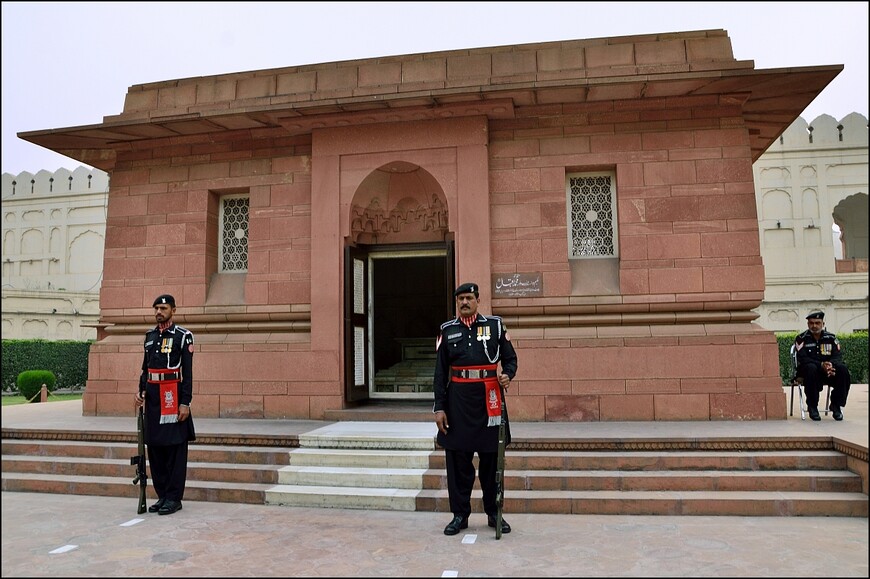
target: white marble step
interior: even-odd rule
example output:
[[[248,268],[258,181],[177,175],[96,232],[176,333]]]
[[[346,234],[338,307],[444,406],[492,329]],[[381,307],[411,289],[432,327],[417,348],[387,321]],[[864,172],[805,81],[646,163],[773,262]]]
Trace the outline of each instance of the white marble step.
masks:
[[[291,466],[282,467],[278,472],[278,483],[283,485],[360,487],[371,488],[388,487],[392,489],[423,489],[423,475],[427,469],[395,468],[370,468],[348,467],[308,466]]]
[[[390,450],[434,450],[436,429],[434,422],[358,422],[344,421],[331,424],[299,436],[299,445],[303,448],[342,448]]]
[[[423,469],[429,468],[430,456],[436,451],[416,450],[368,450],[362,451],[358,449],[304,448],[297,448],[289,452],[290,464],[294,466],[321,466],[378,468],[395,469],[400,468]]]
[[[265,491],[265,504],[272,505],[364,509],[383,510],[416,511],[416,496],[420,491],[412,489],[396,489],[353,487],[318,486],[275,485]]]

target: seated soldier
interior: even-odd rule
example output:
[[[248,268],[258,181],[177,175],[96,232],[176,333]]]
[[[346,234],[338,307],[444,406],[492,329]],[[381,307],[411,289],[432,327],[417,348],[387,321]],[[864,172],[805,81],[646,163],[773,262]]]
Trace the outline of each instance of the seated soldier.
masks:
[[[833,418],[838,421],[843,420],[841,408],[845,406],[851,383],[850,374],[842,359],[841,345],[835,335],[824,329],[824,312],[816,311],[806,316],[808,329],[797,336],[795,340],[798,376],[802,377],[805,391],[808,411],[811,419],[815,421],[821,420],[818,409],[819,396],[824,384],[830,385],[832,389],[830,396],[830,408]]]

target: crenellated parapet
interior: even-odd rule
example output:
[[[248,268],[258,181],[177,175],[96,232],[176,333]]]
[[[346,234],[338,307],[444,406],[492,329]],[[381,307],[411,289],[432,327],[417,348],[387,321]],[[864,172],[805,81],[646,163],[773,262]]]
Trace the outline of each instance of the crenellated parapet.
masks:
[[[8,173],[2,173],[2,200],[48,196],[71,195],[90,193],[107,193],[109,188],[109,175],[101,170],[80,166],[73,171],[63,168],[53,172],[41,170],[34,174],[25,171],[15,175]]]
[[[868,146],[868,119],[859,113],[853,112],[839,121],[827,114],[820,115],[809,124],[803,117],[798,117],[769,148],[766,152],[777,152],[798,149],[816,148],[820,149],[841,148]]]

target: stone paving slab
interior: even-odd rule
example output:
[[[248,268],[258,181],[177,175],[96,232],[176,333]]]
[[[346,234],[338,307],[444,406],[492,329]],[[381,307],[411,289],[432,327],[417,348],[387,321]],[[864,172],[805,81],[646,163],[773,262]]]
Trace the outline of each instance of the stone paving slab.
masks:
[[[514,531],[497,542],[483,514],[473,513],[468,529],[451,538],[442,534],[450,515],[433,513],[231,504],[184,501],[184,509],[170,516],[137,515],[135,499],[3,492],[2,497],[2,577],[338,577],[609,577],[868,577],[868,519],[830,517],[630,516],[600,515],[507,515]],[[809,538],[813,551],[805,550]]]
[[[469,529],[451,538],[442,534],[449,517],[442,513],[275,506],[185,501],[183,510],[170,516],[136,515],[137,501],[125,498],[2,492],[2,577],[275,576],[421,577],[426,576],[531,577],[560,576],[729,577],[868,577],[868,519],[847,517],[790,517],[551,515],[508,514],[513,532],[496,541],[482,514],[472,514]],[[514,438],[626,438],[800,436],[833,436],[866,447],[868,435],[867,385],[854,385],[842,423],[825,416],[821,422],[801,421],[799,416],[780,421],[720,422],[512,423]],[[135,431],[135,417],[83,417],[79,401],[2,407],[2,428],[44,428],[60,430]],[[401,428],[380,423],[338,423],[296,420],[197,419],[197,432],[279,435],[329,434]],[[431,425],[415,423],[407,428],[427,430]]]

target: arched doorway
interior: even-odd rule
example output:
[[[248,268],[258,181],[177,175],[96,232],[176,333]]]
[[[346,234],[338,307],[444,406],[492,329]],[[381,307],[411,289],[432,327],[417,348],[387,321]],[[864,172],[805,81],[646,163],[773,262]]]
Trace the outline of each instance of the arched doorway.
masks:
[[[866,260],[868,256],[868,194],[858,193],[849,196],[838,203],[833,210],[833,221],[840,229],[841,233],[840,237],[843,247],[843,259],[861,259]]]
[[[345,328],[346,392],[348,400],[383,399],[427,400],[433,398],[432,381],[434,370],[435,337],[440,324],[453,314],[452,294],[454,265],[453,246],[448,227],[447,203],[443,189],[429,172],[414,163],[398,161],[382,165],[363,179],[354,194],[349,212],[350,234],[346,244],[345,273]]]

